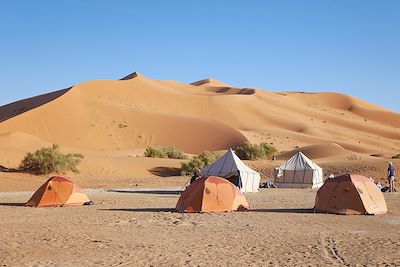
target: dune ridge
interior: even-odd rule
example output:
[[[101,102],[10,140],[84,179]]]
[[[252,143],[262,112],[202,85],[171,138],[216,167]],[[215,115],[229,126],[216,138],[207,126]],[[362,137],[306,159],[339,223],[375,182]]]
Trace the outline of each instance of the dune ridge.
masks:
[[[72,87],[64,89],[37,96],[14,102],[0,107],[0,123],[6,120],[35,108],[39,107],[61,96],[69,91]]]

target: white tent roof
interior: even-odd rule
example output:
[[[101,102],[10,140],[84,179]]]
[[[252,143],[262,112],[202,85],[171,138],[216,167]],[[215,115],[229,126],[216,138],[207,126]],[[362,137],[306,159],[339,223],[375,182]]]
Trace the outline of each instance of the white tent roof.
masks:
[[[284,170],[301,170],[308,169],[315,170],[320,168],[318,165],[313,162],[306,156],[300,151],[299,151],[295,154],[289,159],[284,163],[278,167],[279,169]]]
[[[223,156],[212,164],[205,167],[201,170],[201,174],[209,176],[213,176],[226,177],[235,174],[239,171],[242,184],[241,192],[254,192],[258,191],[260,179],[260,174],[249,167],[241,161],[233,151],[232,149],[229,149]]]

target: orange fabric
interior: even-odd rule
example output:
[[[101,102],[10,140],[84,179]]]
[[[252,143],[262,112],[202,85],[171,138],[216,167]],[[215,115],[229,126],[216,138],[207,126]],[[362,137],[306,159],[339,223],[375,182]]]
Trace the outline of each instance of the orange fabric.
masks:
[[[198,179],[191,184],[181,195],[176,206],[176,210],[182,212],[215,212],[232,211],[244,209],[248,209],[249,207],[248,203],[243,194],[239,191],[237,187],[227,180],[223,178],[214,176],[209,176],[211,177]]]
[[[325,212],[329,213],[350,215],[351,214],[355,215],[364,214],[383,214],[387,212],[387,207],[382,193],[376,185],[366,177],[359,175],[353,175],[347,174],[327,180],[317,193],[315,203],[315,212]]]
[[[87,202],[90,201],[86,194],[80,192],[80,188],[76,185],[70,180],[63,177],[56,176],[47,180],[33,195],[26,204],[26,206],[39,207],[53,207],[57,206],[78,205],[82,205]]]

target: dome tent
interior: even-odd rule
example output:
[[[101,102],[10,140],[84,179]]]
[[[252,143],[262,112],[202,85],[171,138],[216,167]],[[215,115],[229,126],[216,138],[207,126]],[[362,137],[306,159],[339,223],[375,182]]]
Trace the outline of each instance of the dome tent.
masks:
[[[253,170],[240,160],[238,156],[234,152],[231,148],[224,155],[212,164],[205,167],[201,170],[201,176],[205,177],[210,176],[216,176],[226,178],[239,188],[241,192],[245,193],[248,192],[258,192],[261,177],[259,173]]]
[[[369,179],[361,175],[346,174],[336,177],[327,180],[323,186],[318,190],[315,201],[315,206],[314,208],[316,212],[322,212],[347,215],[352,214],[360,215],[361,214],[373,214],[371,215],[383,214],[387,212],[387,206],[383,194],[375,184]]]
[[[300,151],[299,151],[284,163],[275,169],[276,172],[275,183],[278,187],[305,188],[311,187],[312,188],[320,188],[323,184],[323,175],[322,168],[313,162]]]
[[[200,178],[193,182],[181,195],[176,206],[176,210],[180,212],[220,212],[242,210],[247,210],[249,207],[248,202],[238,188],[229,181],[220,177],[210,176],[207,178]]]
[[[92,204],[92,203],[86,194],[82,192],[79,186],[75,184],[70,180],[66,178],[58,176],[55,176],[50,178],[40,187],[37,190],[28,201],[25,206],[38,207],[46,207],[69,206],[74,206],[88,204]]]

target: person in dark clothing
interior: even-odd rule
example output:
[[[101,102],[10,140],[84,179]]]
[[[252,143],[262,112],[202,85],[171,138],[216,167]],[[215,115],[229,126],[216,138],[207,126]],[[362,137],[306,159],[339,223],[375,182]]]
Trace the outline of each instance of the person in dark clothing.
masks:
[[[193,174],[191,178],[190,183],[191,184],[197,179],[197,175],[195,174]]]
[[[236,185],[239,189],[242,188],[242,183],[240,171],[238,169],[237,173],[237,177],[238,175],[237,180],[237,184]]]
[[[190,185],[191,184],[198,178],[200,174],[200,170],[196,168],[195,171],[194,171],[190,181]]]
[[[388,173],[389,190],[387,191],[391,192],[395,191],[394,185],[395,175],[395,170],[393,162],[389,162]]]

